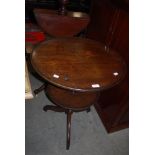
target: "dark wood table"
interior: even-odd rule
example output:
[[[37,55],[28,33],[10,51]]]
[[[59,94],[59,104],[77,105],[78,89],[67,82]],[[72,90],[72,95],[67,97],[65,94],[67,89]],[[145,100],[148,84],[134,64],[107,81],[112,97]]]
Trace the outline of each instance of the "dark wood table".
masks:
[[[70,143],[71,117],[73,112],[85,110],[89,111],[92,104],[96,102],[99,96],[101,90],[105,90],[117,84],[124,78],[126,70],[126,66],[123,60],[119,54],[111,49],[106,51],[107,48],[98,42],[88,39],[72,37],[70,38],[62,38],[50,40],[43,42],[36,47],[33,51],[31,57],[31,62],[33,67],[39,75],[47,81],[45,91],[48,97],[57,106],[49,105],[45,106],[44,109],[45,111],[49,110],[53,110],[62,112],[66,112],[67,116],[67,149],[69,149]]]

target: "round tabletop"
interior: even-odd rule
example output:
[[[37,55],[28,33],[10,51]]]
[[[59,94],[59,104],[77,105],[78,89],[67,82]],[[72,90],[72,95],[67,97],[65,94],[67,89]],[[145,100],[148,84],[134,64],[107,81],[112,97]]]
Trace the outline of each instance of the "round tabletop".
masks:
[[[39,44],[33,51],[31,57],[31,61],[32,65],[38,74],[43,78],[49,83],[59,87],[71,90],[84,92],[85,91],[94,91],[106,89],[111,87],[117,84],[124,78],[126,70],[126,65],[122,58],[118,53],[111,49],[106,52],[106,47],[102,44],[98,42],[89,39],[72,37],[73,38],[61,38],[45,41]]]

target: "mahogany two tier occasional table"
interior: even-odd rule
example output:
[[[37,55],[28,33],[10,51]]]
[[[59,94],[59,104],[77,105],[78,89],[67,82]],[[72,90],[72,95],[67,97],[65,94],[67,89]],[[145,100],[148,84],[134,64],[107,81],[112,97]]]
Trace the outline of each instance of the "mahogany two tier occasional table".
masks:
[[[62,38],[50,40],[40,43],[33,51],[31,55],[31,61],[32,65],[38,74],[47,81],[48,85],[47,83],[45,90],[47,97],[56,105],[46,105],[43,109],[45,110],[43,111],[52,110],[61,112],[65,112],[67,115],[67,144],[66,146],[69,150],[70,143],[71,121],[71,117],[73,112],[85,110],[89,111],[91,105],[97,101],[99,95],[101,90],[105,90],[117,84],[124,78],[126,70],[126,66],[122,58],[118,53],[111,49],[106,51],[107,47],[102,44],[92,40],[88,39],[72,37],[73,38]]]

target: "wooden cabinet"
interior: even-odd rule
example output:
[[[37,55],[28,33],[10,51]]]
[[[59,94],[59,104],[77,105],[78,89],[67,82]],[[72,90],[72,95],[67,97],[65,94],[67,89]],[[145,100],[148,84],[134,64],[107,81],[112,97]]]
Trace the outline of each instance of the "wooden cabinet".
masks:
[[[91,18],[91,21],[88,27],[87,33],[87,37],[101,42],[107,45],[108,46],[113,48],[119,52],[125,60],[128,68],[129,64],[129,19],[128,4],[128,0],[119,0],[115,1],[111,0],[92,0],[91,10],[90,14]],[[98,103],[96,103],[95,107],[102,121],[108,132],[112,132],[118,130],[128,127],[129,117],[129,75],[128,70],[125,79],[118,85],[106,91],[103,91],[99,100]]]

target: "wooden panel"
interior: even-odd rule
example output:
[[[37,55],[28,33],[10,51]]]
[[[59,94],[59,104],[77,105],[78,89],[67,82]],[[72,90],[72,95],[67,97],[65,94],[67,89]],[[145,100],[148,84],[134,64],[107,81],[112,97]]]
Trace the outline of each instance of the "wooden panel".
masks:
[[[119,10],[119,15],[115,31],[113,32],[113,36],[111,41],[110,46],[111,47],[117,50],[124,58],[128,66],[129,62],[129,16],[128,12],[119,9],[118,12]]]
[[[90,18],[91,16],[91,21],[88,27],[87,33],[87,37],[101,42],[107,45],[107,47],[111,47],[115,49],[116,51],[120,53],[126,62],[127,66],[129,66],[129,21],[127,5],[128,3],[125,2],[125,0],[118,0],[113,3],[113,0],[93,0],[92,4]],[[128,70],[125,79],[118,85],[106,91],[103,91],[99,100],[95,107],[102,121],[108,132],[111,132],[128,127],[128,119],[129,121],[128,114],[129,92],[129,73]]]
[[[93,0],[92,3],[91,12],[90,10],[91,19],[90,23],[88,27],[87,34],[89,35],[87,35],[88,37],[99,41],[104,42],[106,41],[106,36],[110,26],[114,11],[115,11],[113,7],[112,8],[108,2],[103,0],[104,1],[100,0]]]

